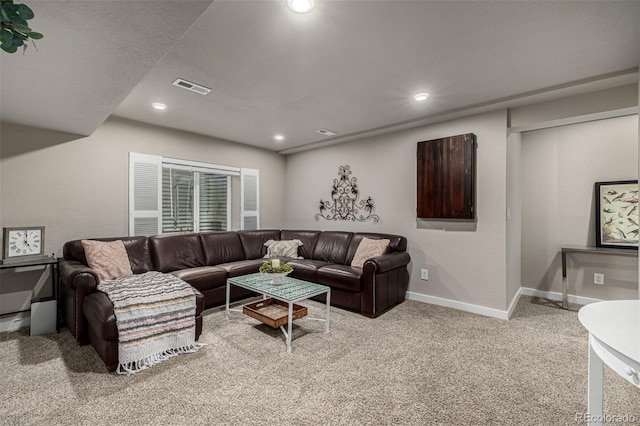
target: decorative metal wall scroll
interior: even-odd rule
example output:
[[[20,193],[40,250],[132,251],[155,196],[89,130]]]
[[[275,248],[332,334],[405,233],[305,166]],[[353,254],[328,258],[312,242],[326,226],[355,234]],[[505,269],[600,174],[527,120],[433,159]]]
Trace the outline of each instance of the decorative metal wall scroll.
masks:
[[[363,200],[361,199],[356,177],[349,177],[352,173],[349,165],[339,167],[339,179],[334,179],[331,191],[331,200],[320,200],[319,208],[320,213],[315,215],[316,222],[321,218],[335,221],[340,220],[363,221],[373,220],[374,223],[379,222],[379,216],[374,213],[375,208],[374,201],[370,196]]]

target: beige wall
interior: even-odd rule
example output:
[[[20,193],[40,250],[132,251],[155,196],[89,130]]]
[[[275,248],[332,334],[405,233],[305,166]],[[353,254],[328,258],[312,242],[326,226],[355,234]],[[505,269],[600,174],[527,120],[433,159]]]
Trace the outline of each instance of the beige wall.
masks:
[[[510,126],[514,127],[578,116],[638,106],[638,84],[630,84],[580,95],[570,96],[550,101],[510,109]]]
[[[594,181],[637,177],[639,123],[635,116],[522,133],[520,142],[512,134],[507,143],[507,112],[502,110],[287,156],[211,138],[110,117],[90,138],[3,123],[0,128],[0,226],[46,225],[46,252],[60,255],[63,242],[76,238],[127,235],[128,223],[128,152],[138,152],[261,170],[261,228],[286,228],[365,231],[396,233],[407,236],[412,259],[410,293],[506,311],[520,286],[560,292],[559,246],[566,244],[594,244],[593,193]],[[477,220],[473,223],[416,221],[416,142],[470,132],[478,136]],[[579,255],[573,259],[570,293],[604,299],[637,297],[638,279],[637,259]],[[338,166],[350,164],[363,197],[373,196],[381,223],[315,220],[319,199],[328,200],[332,181],[338,177]],[[511,125],[525,124],[628,106],[629,87],[608,90],[601,106],[596,105],[597,96],[586,95],[513,110]],[[593,272],[605,272],[605,286],[593,286]],[[430,281],[420,281],[421,268],[429,269]],[[517,251],[520,225],[522,229],[521,253]],[[512,220],[506,221],[506,206],[511,208]],[[622,155],[611,156],[610,151],[623,151]],[[3,312],[13,308],[2,305]],[[521,278],[518,259],[521,254]]]
[[[78,238],[116,236],[128,235],[128,152],[145,153],[230,166],[260,169],[261,223],[263,228],[282,227],[284,219],[284,209],[285,157],[276,153],[239,144],[116,118],[110,118],[89,137],[79,137],[3,123],[1,143],[1,226],[45,225],[46,229],[45,252],[60,255],[64,242]]]
[[[283,226],[284,212],[285,157],[274,152],[189,133],[158,127],[111,117],[89,137],[85,137],[2,123],[0,138],[0,227],[45,225],[46,229],[45,248],[47,254],[61,255],[64,242],[79,238],[124,236],[128,234],[128,152],[145,153],[230,166],[260,169],[261,225],[266,228]],[[33,270],[9,270],[0,272],[0,312],[10,312],[28,308],[35,282],[36,295],[48,295],[50,285],[40,267]],[[28,313],[0,318],[0,331],[19,328],[28,324],[23,318],[29,318]]]
[[[522,133],[522,286],[546,291],[561,292],[560,248],[564,245],[595,246],[595,217],[594,182],[637,179],[638,173],[638,120],[637,115],[617,118]],[[590,255],[570,255],[569,294],[601,299],[638,298],[638,276],[637,257],[600,256]],[[593,284],[593,272],[605,273],[605,286]]]
[[[290,155],[287,160],[287,178],[286,223],[288,228],[388,232],[406,236],[412,261],[410,265],[410,292],[502,310],[506,310],[506,234],[505,227],[506,173],[506,110],[466,118]],[[477,223],[460,225],[452,223],[416,221],[416,142],[465,133],[476,133],[479,147],[477,153]],[[371,196],[375,200],[377,213],[381,219],[379,223],[315,220],[320,199],[328,200],[333,179],[338,177],[338,167],[342,165],[350,165],[363,197]],[[429,268],[430,281],[420,281],[420,268]]]

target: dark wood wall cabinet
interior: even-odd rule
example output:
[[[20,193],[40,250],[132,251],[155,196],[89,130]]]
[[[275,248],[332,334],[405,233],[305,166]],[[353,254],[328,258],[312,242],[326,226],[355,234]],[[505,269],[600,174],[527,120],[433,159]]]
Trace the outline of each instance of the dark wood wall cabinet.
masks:
[[[421,142],[417,143],[417,217],[432,219],[475,219],[475,170],[476,136],[470,133]]]

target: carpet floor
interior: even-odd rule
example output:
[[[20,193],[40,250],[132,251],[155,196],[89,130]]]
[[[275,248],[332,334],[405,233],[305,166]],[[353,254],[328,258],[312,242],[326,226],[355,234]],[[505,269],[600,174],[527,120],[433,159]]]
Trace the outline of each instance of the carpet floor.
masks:
[[[126,377],[109,373],[91,346],[78,346],[66,328],[55,334],[28,336],[28,330],[0,333],[0,425],[205,425],[226,424],[249,425],[428,425],[577,425],[587,409],[587,374],[588,334],[578,322],[576,305],[562,311],[554,301],[522,296],[509,322],[409,300],[374,320],[332,307],[330,333],[324,334],[324,323],[307,320],[297,321],[293,333],[293,352],[287,355],[282,334],[242,314],[234,312],[228,322],[222,309],[208,310],[204,315],[204,329],[200,340],[208,345],[196,353],[178,356],[135,375]],[[605,413],[640,424],[640,391],[605,367]],[[323,305],[308,301],[310,316],[323,317]]]

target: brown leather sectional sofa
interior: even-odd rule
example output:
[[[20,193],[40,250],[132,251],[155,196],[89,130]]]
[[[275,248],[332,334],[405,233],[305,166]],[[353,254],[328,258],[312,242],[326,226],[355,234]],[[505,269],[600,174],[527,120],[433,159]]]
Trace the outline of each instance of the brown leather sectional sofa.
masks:
[[[299,239],[303,244],[297,253],[304,259],[281,258],[295,268],[290,276],[326,285],[331,287],[331,304],[370,317],[376,317],[404,300],[408,284],[408,265],[410,257],[406,250],[406,238],[398,235],[331,231],[258,230],[208,233],[199,233],[145,237],[100,238],[101,241],[123,240],[134,274],[147,272],[151,270],[174,274],[190,284],[197,290],[196,337],[202,332],[202,310],[225,304],[226,278],[257,272],[266,252],[265,241]],[[71,332],[79,344],[91,343],[112,372],[117,366],[117,331],[112,305],[106,295],[97,291],[98,277],[88,266],[81,241],[76,240],[65,243],[60,264],[60,280],[63,315]],[[349,266],[363,237],[374,239],[385,238],[391,240],[385,255],[367,260],[362,268]],[[251,292],[232,285],[231,299],[237,300],[251,296]]]

